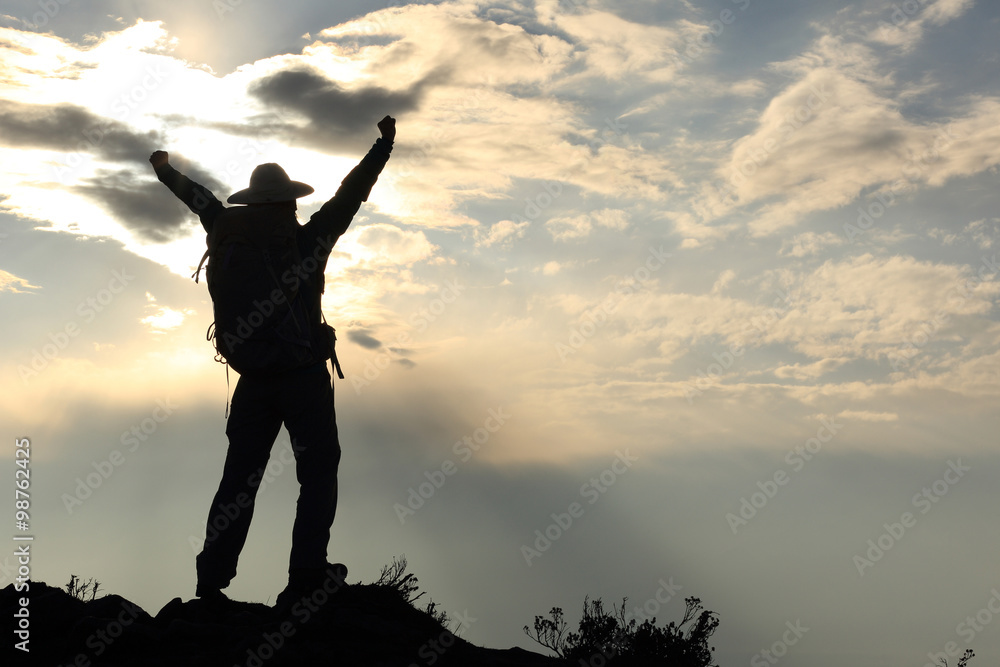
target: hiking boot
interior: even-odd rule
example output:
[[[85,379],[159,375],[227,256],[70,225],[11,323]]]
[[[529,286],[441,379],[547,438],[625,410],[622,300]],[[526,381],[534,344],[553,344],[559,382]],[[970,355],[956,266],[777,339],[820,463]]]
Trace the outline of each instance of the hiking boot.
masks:
[[[201,602],[206,609],[215,612],[219,612],[224,610],[230,605],[231,601],[219,588],[199,584],[196,589],[196,596]]]
[[[196,587],[196,597],[206,599],[221,597],[226,598],[226,597],[221,591],[220,587],[199,583]]]
[[[333,595],[347,585],[345,580],[347,573],[347,567],[341,563],[333,564],[328,563],[324,568],[297,568],[289,570],[289,581],[284,590],[278,595],[274,608],[281,613],[288,610],[296,603],[305,599],[309,600],[315,606],[321,605]]]

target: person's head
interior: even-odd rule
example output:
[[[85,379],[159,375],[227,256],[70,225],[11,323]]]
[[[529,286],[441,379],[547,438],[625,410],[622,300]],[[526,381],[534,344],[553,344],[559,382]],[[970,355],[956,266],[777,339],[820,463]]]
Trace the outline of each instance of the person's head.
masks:
[[[310,194],[315,191],[310,185],[296,181],[292,181],[282,167],[275,163],[267,163],[256,166],[251,175],[249,187],[245,189],[232,194],[226,201],[231,204],[269,204],[283,202],[289,202],[294,211],[296,207],[296,199]]]

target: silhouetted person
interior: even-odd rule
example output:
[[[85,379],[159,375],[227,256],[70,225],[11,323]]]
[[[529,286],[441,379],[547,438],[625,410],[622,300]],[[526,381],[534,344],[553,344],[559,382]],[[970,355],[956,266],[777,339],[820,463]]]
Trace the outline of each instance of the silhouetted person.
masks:
[[[336,194],[302,226],[296,221],[296,199],[314,192],[311,186],[291,180],[278,164],[260,164],[251,174],[250,187],[228,197],[228,203],[246,205],[225,208],[210,191],[178,172],[168,163],[168,152],[156,151],[149,157],[158,178],[199,217],[208,235],[207,278],[215,309],[215,344],[220,355],[240,374],[226,428],[229,444],[222,479],[210,509],[204,546],[197,558],[197,596],[211,600],[226,599],[221,592],[236,575],[238,559],[251,523],[255,498],[275,439],[283,422],[290,434],[300,489],[293,528],[288,585],[277,600],[279,604],[309,593],[334,572],[341,578],[346,573],[327,562],[327,549],[337,504],[337,471],[341,455],[335,413],[333,388],[326,361],[331,358],[339,373],[332,333],[320,311],[325,268],[331,250],[369,194],[391,153],[396,121],[388,115],[377,124],[382,136],[342,183]]]

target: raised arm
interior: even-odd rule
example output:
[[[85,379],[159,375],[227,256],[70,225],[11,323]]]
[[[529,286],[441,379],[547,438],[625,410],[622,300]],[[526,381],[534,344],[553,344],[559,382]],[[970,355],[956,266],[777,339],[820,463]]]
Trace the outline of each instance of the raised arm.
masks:
[[[392,149],[395,135],[395,120],[387,115],[376,125],[382,134],[363,159],[343,180],[336,194],[317,211],[304,226],[303,231],[305,244],[314,249],[316,258],[322,260],[327,258],[334,244],[347,229],[362,203],[367,200],[378,177],[388,160]]]
[[[198,215],[206,232],[210,232],[215,219],[225,208],[210,190],[186,177],[169,164],[169,155],[166,151],[156,150],[149,159],[158,179],[163,183],[194,213]]]

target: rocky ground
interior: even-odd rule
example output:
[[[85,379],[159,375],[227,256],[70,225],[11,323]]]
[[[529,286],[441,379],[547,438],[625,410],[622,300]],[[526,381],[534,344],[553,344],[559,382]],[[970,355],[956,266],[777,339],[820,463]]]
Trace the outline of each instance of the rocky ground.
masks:
[[[7,631],[2,663],[68,667],[111,666],[270,667],[336,665],[400,667],[451,666],[489,666],[554,667],[568,662],[517,648],[502,650],[477,647],[453,634],[432,615],[415,607],[397,586],[378,584],[357,584],[327,589],[319,588],[282,610],[256,603],[229,601],[211,604],[199,599],[184,601],[175,597],[153,616],[130,601],[113,594],[86,601],[41,582],[30,582],[28,611],[30,632],[30,654],[14,649],[18,637]],[[16,627],[21,596],[11,584],[0,592],[0,611],[5,619],[13,619]]]

